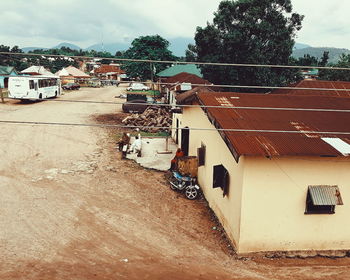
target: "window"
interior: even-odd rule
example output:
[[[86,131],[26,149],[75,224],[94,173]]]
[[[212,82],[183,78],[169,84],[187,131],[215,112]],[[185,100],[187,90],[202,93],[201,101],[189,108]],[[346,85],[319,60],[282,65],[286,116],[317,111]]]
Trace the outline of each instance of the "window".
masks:
[[[306,205],[305,214],[335,214],[335,205],[343,205],[343,203],[340,192],[337,186],[309,186],[308,189],[306,201]]]
[[[29,89],[34,89],[34,81],[33,80],[29,80]]]
[[[206,146],[202,143],[200,148],[197,149],[198,165],[198,166],[202,166],[205,165],[205,160],[206,150]]]
[[[223,196],[224,196],[228,195],[229,191],[229,174],[225,167],[222,165],[217,165],[213,167],[213,188],[217,188],[220,187],[223,191]]]

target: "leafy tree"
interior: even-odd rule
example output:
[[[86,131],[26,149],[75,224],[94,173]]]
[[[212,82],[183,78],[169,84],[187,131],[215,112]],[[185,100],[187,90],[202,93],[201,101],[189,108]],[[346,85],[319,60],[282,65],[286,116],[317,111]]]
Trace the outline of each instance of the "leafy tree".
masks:
[[[344,55],[346,54],[342,54],[337,64],[329,64],[328,66],[332,67],[349,68],[349,70],[323,70],[325,69],[320,70],[319,74],[319,78],[323,80],[340,81],[350,81],[350,54]]]
[[[133,40],[131,46],[124,54],[124,58],[133,59],[158,60],[167,60],[172,61],[176,59],[176,58],[168,48],[170,43],[165,39],[158,35],[154,35],[152,36],[142,36]],[[123,62],[123,68],[131,78],[149,79],[152,78],[154,73],[164,70],[168,65],[166,64],[155,64],[135,62]]]
[[[320,62],[319,61],[319,66],[324,67],[326,66],[329,60],[329,51],[324,51],[323,55]]]
[[[197,27],[195,38],[195,46],[190,48],[187,53],[190,60],[194,54],[196,61],[230,63],[269,64],[277,64],[286,65],[290,63],[296,32],[301,29],[302,16],[296,13],[292,13],[292,7],[291,0],[223,0],[219,5],[218,10],[214,14],[213,23],[207,23],[207,27]],[[289,83],[297,78],[297,71],[292,69],[273,68],[213,66],[203,65],[201,69],[204,77],[212,82],[219,84],[262,85],[268,85],[275,86]]]

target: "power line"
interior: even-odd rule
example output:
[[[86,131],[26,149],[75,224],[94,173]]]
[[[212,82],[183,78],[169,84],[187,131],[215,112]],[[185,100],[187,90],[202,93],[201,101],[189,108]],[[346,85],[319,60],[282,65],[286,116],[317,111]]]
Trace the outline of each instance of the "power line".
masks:
[[[274,68],[284,68],[307,69],[318,69],[339,70],[348,70],[349,72],[350,68],[338,67],[314,66],[303,66],[281,65],[259,64],[233,63],[229,63],[197,62],[175,61],[161,60],[137,59],[117,58],[94,57],[86,56],[57,55],[49,54],[20,53],[6,52],[0,52],[0,54],[9,55],[31,56],[50,57],[56,57],[66,59],[66,58],[81,59],[92,59],[105,60],[120,61],[133,62],[154,63],[177,64],[189,64],[202,65],[221,66],[244,67],[251,67]]]
[[[132,103],[132,105],[136,105],[154,107],[170,107],[193,108],[211,108],[226,109],[249,110],[264,110],[287,111],[300,111],[323,112],[331,112],[346,113],[350,113],[350,109],[339,109],[307,108],[296,108],[290,107],[292,108],[284,107],[266,107],[244,106],[237,106],[205,105],[196,105],[182,104],[184,105],[178,104],[174,105],[170,104],[152,103]],[[102,101],[84,100],[78,100],[56,99],[52,99],[46,98],[48,99],[39,99],[45,101],[58,102],[77,103],[100,104],[121,105],[126,103],[123,102]],[[6,100],[10,100],[13,98],[5,97]]]
[[[314,134],[321,135],[319,134],[328,135],[350,135],[350,132],[324,131],[299,131],[277,130],[250,129],[230,129],[224,128],[226,129],[220,128],[178,128],[168,127],[146,126],[130,126],[124,125],[102,124],[91,124],[73,123],[51,122],[26,121],[3,120],[0,120],[0,123],[7,124],[17,124],[36,125],[40,125],[63,126],[70,126],[91,127],[114,128],[132,128],[155,129],[174,130],[185,129],[199,131],[220,131],[235,132],[258,133],[275,133],[298,134]]]
[[[245,85],[230,85],[202,84],[192,84],[191,82],[191,86],[197,87],[230,88],[254,89],[271,89],[290,90],[294,90],[315,91],[346,92],[350,92],[350,87],[349,89],[343,88],[344,89],[328,88],[312,88],[290,87],[268,86]],[[156,82],[148,81],[144,82],[138,81],[117,81],[119,85],[120,84],[135,83],[140,83],[158,85],[168,85],[173,86],[180,85],[187,82],[176,82],[172,83],[160,82]],[[1,77],[16,77],[27,78],[29,79],[34,77],[32,76],[17,76],[5,75]],[[76,78],[77,80],[82,81],[92,81],[91,78]],[[43,76],[43,78],[48,78],[50,77]],[[36,75],[34,75],[35,78],[39,77]],[[100,78],[100,82],[105,80],[101,79]],[[51,78],[55,78],[54,76]],[[108,80],[106,81],[110,81],[112,80]]]

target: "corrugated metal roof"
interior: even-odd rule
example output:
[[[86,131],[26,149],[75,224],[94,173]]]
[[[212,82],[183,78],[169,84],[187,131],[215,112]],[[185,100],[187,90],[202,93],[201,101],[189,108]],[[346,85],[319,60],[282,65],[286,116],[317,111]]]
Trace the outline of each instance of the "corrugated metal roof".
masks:
[[[184,72],[183,72],[168,78],[163,82],[165,83],[178,84],[183,83],[200,84],[207,85],[211,85],[212,83],[196,75]],[[165,85],[170,88],[173,87],[175,86],[173,85]]]
[[[349,89],[349,91],[330,91],[324,90],[320,91],[316,90],[301,90],[285,89],[287,90],[279,89],[275,90],[270,93],[273,94],[282,94],[305,95],[320,95],[331,96],[350,97],[350,82],[338,81],[332,81],[312,80],[303,80],[295,84],[290,85],[289,87],[301,88],[305,88],[340,89]]]
[[[309,186],[308,189],[310,195],[312,200],[313,205],[318,206],[328,206],[343,205],[343,203],[340,192],[337,186],[326,186],[322,185],[324,186]]]
[[[0,66],[0,75],[9,75],[13,72],[16,73],[15,69],[13,68],[15,67],[7,66]]]
[[[314,96],[271,95],[261,94],[225,93],[216,92],[202,92],[197,94],[199,101],[202,105],[211,105],[222,106],[222,108],[203,108],[211,121],[218,128],[233,129],[269,130],[292,131],[299,131],[299,134],[284,133],[238,132],[220,131],[221,135],[237,161],[241,155],[256,156],[268,156],[346,156],[320,138],[323,137],[336,137],[350,144],[350,136],[339,134],[330,134],[324,135],[303,133],[303,131],[319,131],[350,132],[350,113],[342,112],[328,112],[275,110],[241,109],[224,109],[225,106],[248,107],[291,108],[345,109],[350,111],[350,98]]]
[[[100,67],[94,70],[94,73],[109,73],[113,72],[121,74],[125,74],[125,71],[121,70],[121,68],[115,65],[108,65],[102,64]]]
[[[177,102],[177,104],[182,104],[184,103],[193,101],[196,97],[196,95],[200,92],[208,92],[213,91],[210,87],[202,86],[198,86],[200,87],[196,87],[191,90],[187,91],[183,93],[178,94],[175,98]]]
[[[180,64],[178,65],[174,65],[156,74],[159,77],[171,77],[183,72],[184,72],[196,75],[200,77],[203,77],[199,68],[199,67],[194,64]]]

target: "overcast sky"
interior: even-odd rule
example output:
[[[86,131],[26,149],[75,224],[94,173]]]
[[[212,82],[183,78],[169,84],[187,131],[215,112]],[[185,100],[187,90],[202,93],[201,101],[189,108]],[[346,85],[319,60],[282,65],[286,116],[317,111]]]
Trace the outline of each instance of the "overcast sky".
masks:
[[[14,46],[27,47],[31,46],[50,47],[62,42],[74,43],[84,48],[96,43],[108,43],[129,41],[138,36],[158,34],[168,39],[178,37],[193,37],[197,26],[205,26],[206,22],[212,20],[214,12],[217,8],[220,0],[134,0],[130,1],[120,0],[2,0],[0,12],[1,23],[0,36],[0,44]],[[350,48],[350,19],[348,15],[350,8],[350,0],[292,0],[294,11],[304,15],[303,29],[299,32],[297,40],[298,42],[321,47],[325,46]]]

